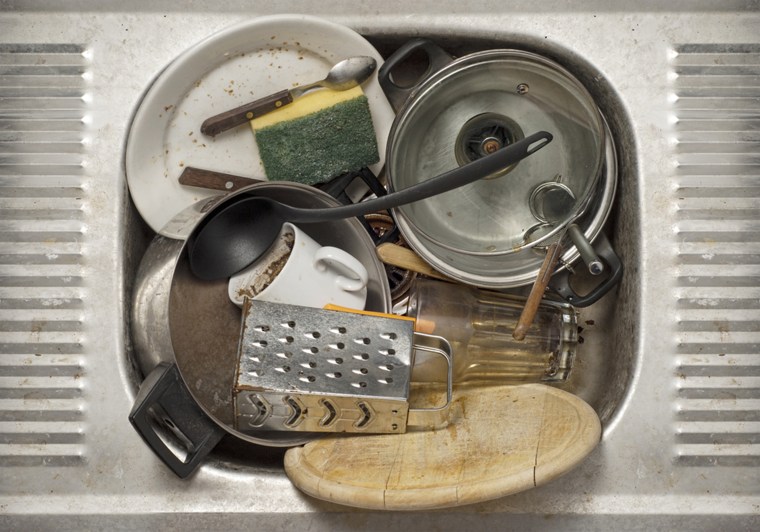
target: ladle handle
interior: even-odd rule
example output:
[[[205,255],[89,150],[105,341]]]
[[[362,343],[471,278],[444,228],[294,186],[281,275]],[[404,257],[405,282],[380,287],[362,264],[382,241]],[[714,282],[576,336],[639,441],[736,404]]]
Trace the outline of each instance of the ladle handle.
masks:
[[[435,177],[381,197],[355,204],[326,208],[310,209],[287,207],[287,221],[295,223],[309,223],[329,221],[364,215],[401,206],[452,190],[486,177],[518,162],[549,144],[554,137],[546,131],[540,131],[489,155]]]

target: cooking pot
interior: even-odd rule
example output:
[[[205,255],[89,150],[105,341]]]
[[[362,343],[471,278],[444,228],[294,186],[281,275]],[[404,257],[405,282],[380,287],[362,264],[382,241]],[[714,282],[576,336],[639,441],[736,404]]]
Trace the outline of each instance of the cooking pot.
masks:
[[[413,39],[397,50],[381,67],[378,78],[389,100],[398,113],[390,132],[387,149],[386,168],[390,189],[401,189],[437,174],[439,168],[461,165],[532,133],[536,129],[545,129],[554,135],[552,146],[504,171],[462,189],[393,210],[394,219],[409,245],[437,270],[461,282],[487,288],[511,288],[533,283],[543,260],[545,248],[572,224],[579,225],[586,240],[601,242],[601,230],[612,206],[617,177],[614,145],[602,116],[589,93],[567,70],[545,57],[519,50],[487,50],[456,59],[428,39]],[[609,245],[597,251],[611,272],[588,298],[563,289],[558,292],[573,304],[594,302],[619,279],[623,268]],[[394,79],[411,55],[424,52],[429,66],[427,72],[410,86],[400,86]],[[539,192],[548,186],[568,191],[551,220],[535,215],[552,210],[534,203],[551,196]],[[560,270],[580,257],[576,246],[570,246],[561,258]]]
[[[131,327],[136,365],[146,378],[141,385],[130,416],[132,424],[157,455],[182,479],[191,474],[224,435],[228,435],[248,443],[274,447],[288,447],[302,444],[317,437],[313,434],[266,431],[243,433],[235,429],[232,395],[241,325],[241,310],[229,300],[227,281],[203,282],[190,273],[186,241],[156,236],[145,253],[138,270],[133,296]],[[366,310],[390,313],[392,305],[385,269],[376,256],[372,238],[356,218],[329,222],[303,225],[302,229],[321,244],[340,247],[358,259],[368,271]],[[196,227],[204,216],[209,216],[240,195],[260,195],[301,207],[324,207],[340,205],[337,200],[315,188],[295,183],[264,183],[251,185],[227,196],[202,201],[180,213],[170,223],[186,228]],[[191,236],[192,229],[179,232]]]

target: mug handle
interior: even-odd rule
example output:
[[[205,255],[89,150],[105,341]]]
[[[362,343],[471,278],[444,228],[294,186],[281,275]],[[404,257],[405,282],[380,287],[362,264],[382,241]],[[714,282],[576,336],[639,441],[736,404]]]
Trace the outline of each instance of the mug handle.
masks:
[[[378,81],[394,111],[398,112],[415,89],[426,79],[453,61],[455,58],[431,40],[423,38],[415,38],[405,43],[386,59],[378,71]],[[392,71],[417,50],[423,51],[428,58],[428,68],[411,86],[401,87],[392,81]]]
[[[334,265],[339,267],[337,269],[342,270],[343,275],[339,276],[337,280],[338,287],[347,292],[354,292],[359,291],[366,287],[368,282],[368,273],[364,265],[351,255],[341,249],[330,246],[324,246],[317,251],[314,256],[313,266],[320,271],[325,271],[329,265]]]

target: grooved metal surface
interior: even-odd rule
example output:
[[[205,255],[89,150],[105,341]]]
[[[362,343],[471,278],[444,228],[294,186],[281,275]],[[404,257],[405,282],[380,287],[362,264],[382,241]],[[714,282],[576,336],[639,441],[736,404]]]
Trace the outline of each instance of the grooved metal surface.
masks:
[[[84,242],[86,236],[83,207],[87,195],[83,186],[84,166],[84,124],[88,102],[86,77],[88,68],[86,47],[78,44],[25,44],[1,43],[0,48],[0,467],[83,465],[85,458],[85,436],[83,428],[85,399],[82,387],[87,377],[84,360],[83,308],[86,300]]]
[[[676,233],[678,241],[677,289],[677,370],[676,461],[681,466],[760,466],[760,44],[686,44],[675,47],[673,62],[677,146]]]
[[[233,3],[85,0],[58,5],[40,0],[13,0],[0,11],[0,529],[254,528],[280,530],[517,528],[575,530],[658,529],[755,530],[760,509],[760,230],[760,5],[757,1],[642,4],[598,1],[500,4],[325,1],[321,2]],[[600,104],[615,136],[620,176],[616,204],[609,223],[611,241],[626,267],[618,292],[581,312],[582,340],[567,389],[588,401],[603,419],[602,443],[576,469],[542,487],[481,504],[430,513],[369,513],[317,501],[294,488],[283,471],[281,450],[224,441],[190,480],[176,479],[127,422],[141,378],[132,366],[131,297],[136,268],[151,237],[130,202],[124,171],[124,147],[133,115],[149,85],[173,59],[215,32],[259,16],[303,12],[355,28],[386,55],[412,36],[430,36],[459,54],[493,47],[518,47],[549,55],[577,75]],[[511,429],[508,408],[503,427]]]

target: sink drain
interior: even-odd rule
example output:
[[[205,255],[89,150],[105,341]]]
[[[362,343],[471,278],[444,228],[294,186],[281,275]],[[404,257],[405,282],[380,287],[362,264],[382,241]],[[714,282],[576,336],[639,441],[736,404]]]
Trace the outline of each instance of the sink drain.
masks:
[[[455,144],[455,156],[458,164],[462,166],[483,157],[524,138],[523,131],[517,123],[508,117],[495,113],[483,113],[473,117],[464,124],[457,137]],[[487,179],[503,176],[516,167],[520,163],[516,163],[489,177]]]

